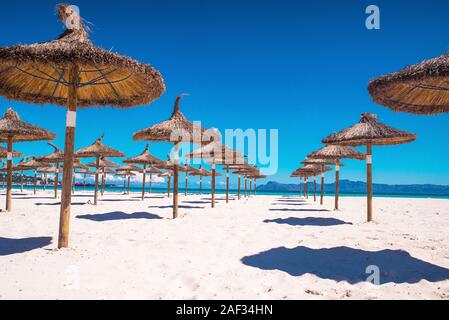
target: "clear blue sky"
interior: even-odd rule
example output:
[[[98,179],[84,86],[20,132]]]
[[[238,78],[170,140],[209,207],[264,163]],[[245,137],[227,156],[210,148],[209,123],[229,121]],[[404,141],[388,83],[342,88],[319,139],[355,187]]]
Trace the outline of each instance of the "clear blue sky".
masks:
[[[289,183],[289,174],[309,152],[321,147],[320,141],[329,134],[357,122],[363,111],[375,112],[385,123],[417,133],[419,137],[415,143],[392,147],[378,147],[374,149],[374,181],[380,183],[426,183],[449,184],[449,150],[448,145],[449,115],[421,116],[394,113],[372,102],[366,90],[369,79],[446,52],[449,45],[449,4],[448,0],[404,1],[363,1],[359,0],[323,1],[264,0],[254,1],[216,0],[140,1],[130,0],[125,2],[105,1],[76,1],[84,18],[93,23],[91,37],[96,44],[153,65],[163,74],[167,87],[167,93],[153,104],[123,111],[108,108],[79,111],[76,149],[90,144],[105,131],[105,143],[121,150],[132,156],[141,152],[146,144],[132,142],[132,133],[167,118],[171,113],[173,102],[177,94],[186,92],[192,95],[183,101],[182,110],[191,120],[201,120],[206,127],[229,128],[279,128],[280,167],[278,174],[270,179]],[[2,2],[0,14],[1,46],[43,41],[55,38],[64,29],[54,14],[55,1]],[[56,142],[62,148],[64,139],[65,113],[63,108],[48,105],[40,106],[7,101],[0,97],[0,113],[10,106],[18,111],[23,119],[46,128],[58,134]],[[371,3],[381,8],[381,31],[370,31],[365,28],[365,8]],[[342,178],[365,181],[365,168],[362,162],[346,161],[347,166],[342,173]],[[52,151],[43,143],[17,144],[16,149],[33,154],[43,154]],[[170,147],[165,144],[152,144],[152,151],[164,159]]]

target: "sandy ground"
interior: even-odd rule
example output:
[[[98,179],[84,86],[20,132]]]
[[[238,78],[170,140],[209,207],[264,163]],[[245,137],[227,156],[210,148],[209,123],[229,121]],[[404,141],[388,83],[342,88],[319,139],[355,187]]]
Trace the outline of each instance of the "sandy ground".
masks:
[[[265,196],[226,203],[220,194],[217,209],[211,210],[208,196],[191,195],[181,198],[181,218],[172,222],[170,200],[160,195],[151,195],[142,203],[137,193],[132,195],[106,194],[97,208],[86,203],[92,195],[79,193],[75,196],[71,226],[71,249],[56,251],[59,214],[58,202],[42,192],[35,197],[30,194],[14,193],[13,214],[0,213],[0,299],[449,299],[449,200],[375,198],[375,223],[365,224],[365,198],[342,198],[340,212],[327,211],[333,208],[333,198],[326,198],[324,207],[313,203],[313,199],[306,200],[293,197]]]

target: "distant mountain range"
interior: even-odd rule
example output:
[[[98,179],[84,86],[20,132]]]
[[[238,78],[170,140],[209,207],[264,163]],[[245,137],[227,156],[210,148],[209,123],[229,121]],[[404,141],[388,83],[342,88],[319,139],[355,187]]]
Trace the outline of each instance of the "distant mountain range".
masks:
[[[373,184],[373,193],[378,194],[387,194],[410,195],[433,195],[444,196],[449,195],[449,186],[425,184],[421,185],[397,185],[377,184]],[[299,183],[293,184],[283,184],[271,181],[264,185],[258,186],[258,191],[277,192],[299,192]],[[340,193],[366,193],[366,182],[356,182],[348,180],[341,180],[339,184]],[[335,183],[324,184],[325,193],[333,193],[335,189]],[[313,182],[309,183],[309,192],[313,190]],[[319,193],[320,185],[321,184],[317,183],[317,188]]]

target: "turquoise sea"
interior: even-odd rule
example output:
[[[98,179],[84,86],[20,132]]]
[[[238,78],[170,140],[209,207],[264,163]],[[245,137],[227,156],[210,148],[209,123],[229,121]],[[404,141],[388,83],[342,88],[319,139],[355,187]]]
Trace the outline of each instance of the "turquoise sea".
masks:
[[[401,198],[418,198],[445,199],[449,199],[449,195],[428,195],[402,194],[374,194],[374,197]],[[258,191],[257,194],[260,195],[270,195],[290,197],[292,196],[296,196],[299,194],[296,192],[274,192]],[[108,192],[123,193],[123,186],[108,186],[104,189]],[[339,195],[342,197],[365,197],[367,194],[353,193],[344,193]],[[159,186],[153,188],[152,191],[154,193],[159,193],[164,194],[167,192],[167,188],[164,188]],[[129,189],[133,193],[141,193],[141,187],[133,186]],[[199,193],[199,189],[193,188],[188,190],[189,193]],[[224,194],[227,192],[222,189],[217,189],[215,194]],[[86,186],[86,191],[94,191],[94,186]],[[33,186],[25,185],[24,188],[26,190],[33,190]],[[84,191],[84,188],[80,186],[76,186],[76,190],[80,191]],[[206,189],[203,189],[203,194],[210,194],[210,190]],[[184,192],[184,187],[180,186],[179,190],[180,194]],[[14,191],[20,190],[20,186],[14,186]],[[48,186],[46,191],[53,190],[53,186]],[[237,190],[231,190],[230,193],[233,194],[237,194]],[[43,187],[39,186],[36,188],[41,191],[43,190]],[[333,196],[333,193],[326,193],[326,196]],[[309,192],[309,196],[314,194]],[[149,188],[146,189],[149,191]]]

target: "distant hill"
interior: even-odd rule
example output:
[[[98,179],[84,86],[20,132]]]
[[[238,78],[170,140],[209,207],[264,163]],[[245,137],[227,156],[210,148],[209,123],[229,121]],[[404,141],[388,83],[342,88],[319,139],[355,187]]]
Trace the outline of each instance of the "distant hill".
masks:
[[[377,194],[398,194],[421,195],[440,195],[442,196],[449,195],[449,186],[425,184],[421,185],[397,185],[377,184],[373,184],[373,192]],[[299,192],[299,183],[293,184],[283,184],[271,181],[264,185],[258,186],[258,191],[277,192]],[[340,193],[366,193],[366,182],[356,182],[348,180],[341,180],[339,184]],[[326,193],[333,193],[335,189],[335,184],[333,183],[323,185]],[[313,182],[309,183],[309,193],[313,188]],[[320,189],[320,184],[317,183],[319,191]]]

